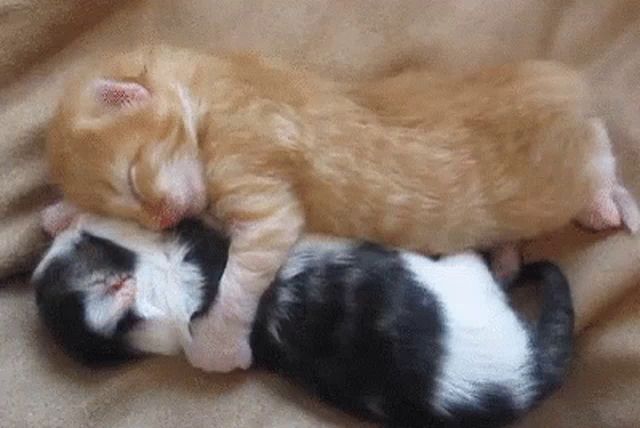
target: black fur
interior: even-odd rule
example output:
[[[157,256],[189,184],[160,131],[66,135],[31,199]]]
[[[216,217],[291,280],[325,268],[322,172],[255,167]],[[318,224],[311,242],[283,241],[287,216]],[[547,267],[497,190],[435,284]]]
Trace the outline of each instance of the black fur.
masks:
[[[323,256],[311,258],[295,276],[285,280],[281,274],[261,298],[251,337],[255,365],[288,376],[329,402],[345,410],[394,427],[497,427],[513,421],[520,413],[507,390],[500,385],[478,385],[477,400],[471,404],[461,405],[445,417],[430,408],[434,387],[444,357],[441,340],[446,333],[439,302],[423,287],[418,284],[403,264],[398,252],[371,244],[362,244],[347,250],[346,257]],[[117,361],[136,354],[122,342],[122,333],[135,324],[135,320],[124,320],[113,338],[98,336],[88,330],[80,318],[79,296],[65,292],[64,280],[73,277],[75,265],[88,269],[110,269],[127,272],[136,264],[136,255],[107,240],[86,236],[82,244],[81,261],[54,260],[36,285],[41,316],[65,348],[84,362]],[[532,280],[544,285],[542,312],[531,339],[536,350],[537,361],[532,374],[539,383],[537,400],[544,398],[560,384],[569,362],[573,321],[573,312],[568,284],[559,269],[549,262],[525,265],[514,285],[522,285]],[[207,288],[201,306],[191,319],[203,315],[215,301],[219,281],[226,264],[229,242],[197,221],[181,223],[174,233],[191,247],[184,260],[198,267],[206,278]],[[281,293],[287,293],[286,307],[282,306]],[[276,336],[271,322],[278,319]]]
[[[206,281],[207,285],[200,308],[192,316],[192,320],[204,314],[213,303],[217,295],[219,282],[227,262],[229,241],[211,229],[206,227],[198,220],[189,219],[182,221],[175,231],[181,241],[189,244],[189,250],[184,261],[193,264],[200,270]]]
[[[570,362],[573,346],[574,312],[570,288],[566,278],[559,268],[551,263],[543,261],[523,266],[516,285],[521,286],[531,281],[542,285],[542,300],[541,311],[533,337],[537,363],[535,375],[540,384],[538,401],[543,399],[559,387],[564,379],[566,370]]]
[[[515,404],[510,393],[505,388],[500,385],[491,385],[478,392],[479,402],[458,407],[451,411],[452,417],[444,426],[450,427],[471,428],[493,428],[503,426],[515,420],[518,415]]]
[[[514,421],[520,413],[508,392],[499,385],[479,386],[478,402],[455,409],[449,418],[440,417],[428,407],[442,351],[439,341],[443,334],[438,302],[409,275],[399,259],[397,252],[372,244],[363,244],[351,250],[348,264],[328,257],[308,262],[302,272],[285,281],[280,276],[262,297],[254,324],[251,340],[256,365],[292,378],[321,397],[344,410],[394,426],[411,427],[499,427]],[[545,291],[541,317],[533,339],[539,361],[535,369],[540,385],[539,401],[559,386],[569,362],[573,321],[571,297],[566,279],[556,266],[546,261],[523,266],[522,272],[514,281],[515,286],[524,285],[532,280],[543,283]],[[279,310],[278,293],[284,290],[292,295],[284,316],[278,323],[278,340],[269,330],[269,323]]]
[[[392,420],[422,420],[423,398],[429,396],[437,373],[441,347],[438,342],[442,334],[437,301],[418,286],[402,266],[396,253],[378,246],[366,244],[354,250],[352,263],[347,264],[324,259],[305,267],[304,271],[285,283],[278,279],[261,301],[251,338],[256,364],[294,378],[321,396],[344,409],[379,419],[385,414]],[[268,330],[269,321],[277,310],[277,292],[282,289],[294,293],[296,302],[287,311],[288,317],[280,321],[278,342]]]
[[[115,334],[111,336],[100,335],[88,327],[84,319],[84,309],[81,292],[70,289],[74,278],[79,278],[90,272],[119,273],[132,271],[135,266],[137,258],[134,253],[108,240],[90,235],[84,234],[82,240],[75,246],[72,260],[65,256],[59,256],[51,262],[41,276],[34,281],[36,292],[36,301],[40,315],[56,340],[70,355],[85,364],[92,366],[114,365],[135,357],[137,353],[126,345],[122,337],[139,320],[131,311],[118,323]]]

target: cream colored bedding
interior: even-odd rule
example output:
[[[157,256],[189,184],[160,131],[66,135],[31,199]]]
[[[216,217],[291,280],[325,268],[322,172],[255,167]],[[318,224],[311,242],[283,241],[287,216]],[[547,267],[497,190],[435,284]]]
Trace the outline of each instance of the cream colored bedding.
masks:
[[[178,360],[158,358],[116,370],[92,373],[67,360],[42,333],[36,318],[32,291],[20,274],[29,271],[46,242],[38,228],[37,211],[51,196],[42,155],[44,125],[60,92],[60,80],[89,56],[150,41],[163,41],[212,51],[250,49],[277,56],[342,79],[359,78],[383,73],[408,61],[418,61],[447,72],[463,72],[483,65],[524,58],[554,58],[584,70],[600,100],[600,112],[607,122],[615,145],[625,183],[640,197],[640,2],[636,0],[545,1],[541,0],[380,0],[376,1],[280,0],[109,1],[105,0],[0,0],[0,275],[6,278],[0,291],[0,427],[284,427],[357,426],[359,422],[325,406],[286,382],[265,374],[204,375]],[[640,427],[640,262],[640,238],[622,234],[592,235],[569,228],[529,247],[530,256],[548,255],[563,264],[572,282],[578,315],[578,356],[568,383],[558,394],[519,426],[526,427]]]

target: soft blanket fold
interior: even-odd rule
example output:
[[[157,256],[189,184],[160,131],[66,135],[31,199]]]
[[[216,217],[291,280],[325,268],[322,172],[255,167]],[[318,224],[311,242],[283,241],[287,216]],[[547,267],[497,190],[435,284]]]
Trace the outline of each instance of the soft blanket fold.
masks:
[[[160,41],[212,51],[257,50],[341,79],[364,78],[416,61],[454,74],[485,65],[526,58],[548,58],[560,60],[584,70],[598,99],[599,112],[608,123],[625,183],[640,198],[640,2],[632,0],[580,1],[499,0],[389,1],[270,0],[238,2],[229,0],[157,1],[55,0],[0,0],[0,263],[0,273],[3,277],[30,270],[46,242],[38,226],[37,212],[54,194],[47,185],[42,146],[45,125],[60,94],[60,81],[92,55],[101,55],[139,43]],[[329,408],[272,376],[254,374],[204,375],[179,361],[158,358],[117,370],[91,373],[67,360],[39,330],[32,293],[22,277],[12,277],[0,290],[0,427],[172,426],[355,426],[357,421]],[[621,234],[588,234],[569,227],[528,246],[529,258],[550,257],[560,262],[571,280],[578,314],[578,355],[570,379],[562,391],[519,425],[523,427],[632,427],[640,425],[640,295],[640,238]]]

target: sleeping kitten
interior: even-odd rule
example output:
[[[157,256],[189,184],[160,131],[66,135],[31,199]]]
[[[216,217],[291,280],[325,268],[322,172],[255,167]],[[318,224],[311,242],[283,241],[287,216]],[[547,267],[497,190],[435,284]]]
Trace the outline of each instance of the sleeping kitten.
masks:
[[[203,369],[225,371],[251,364],[248,336],[259,299],[302,231],[365,239],[428,254],[449,253],[513,242],[561,227],[574,218],[595,229],[624,225],[635,232],[640,219],[635,201],[616,179],[615,165],[606,131],[601,121],[592,118],[584,84],[573,71],[549,62],[528,62],[498,67],[462,78],[439,79],[425,72],[407,72],[395,77],[353,86],[342,85],[258,58],[243,56],[217,57],[165,47],[135,51],[97,65],[67,86],[46,143],[53,177],[70,201],[85,210],[130,219],[154,229],[170,227],[183,218],[206,212],[214,217],[231,240],[229,262],[222,278],[218,298],[210,313],[194,326],[194,341],[186,351],[191,363]],[[513,258],[513,251],[506,251],[506,259]]]
[[[501,287],[496,283],[481,256],[468,252],[435,260],[417,254],[354,241],[314,238],[299,242],[260,302],[250,338],[256,366],[286,375],[333,404],[379,422],[402,427],[495,427],[510,422],[533,407],[561,384],[569,363],[572,343],[573,315],[570,291],[562,273],[551,263],[541,262],[524,266],[516,286],[532,280],[542,283],[544,300],[536,326],[528,326],[511,308]],[[196,221],[183,222],[175,231],[158,234],[129,224],[83,214],[79,221],[58,236],[33,275],[39,312],[46,325],[67,351],[87,364],[114,363],[147,353],[177,354],[190,341],[190,322],[205,313],[216,297],[227,258],[228,241]]]

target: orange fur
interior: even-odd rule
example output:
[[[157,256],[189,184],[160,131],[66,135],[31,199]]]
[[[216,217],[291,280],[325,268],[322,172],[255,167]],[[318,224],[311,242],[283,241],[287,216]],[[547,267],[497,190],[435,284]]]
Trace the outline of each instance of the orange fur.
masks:
[[[52,126],[47,145],[53,177],[70,200],[86,210],[133,219],[156,229],[205,209],[200,189],[206,188],[209,211],[232,236],[229,264],[222,279],[219,301],[227,318],[241,319],[237,332],[247,332],[259,297],[302,230],[351,237],[358,237],[428,253],[444,253],[524,239],[564,226],[585,208],[602,181],[592,159],[598,143],[588,121],[591,114],[583,83],[573,71],[549,62],[526,62],[498,67],[456,80],[415,71],[359,85],[342,85],[253,56],[214,57],[166,47],[153,47],[110,60],[70,83]],[[190,159],[204,164],[203,186],[184,184],[187,193],[198,201],[175,208],[171,199],[159,183],[165,167],[175,159]],[[149,99],[115,108],[101,104],[92,86],[98,77],[137,83],[149,91]],[[213,364],[202,348],[189,356],[196,365],[224,370],[233,367]],[[196,345],[200,336],[222,334],[223,326],[196,329]],[[229,340],[230,350],[216,349],[231,359],[240,352]],[[165,208],[174,214],[167,217],[158,213]]]

